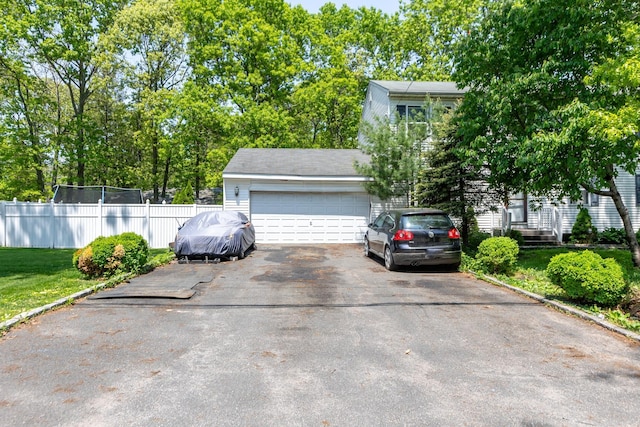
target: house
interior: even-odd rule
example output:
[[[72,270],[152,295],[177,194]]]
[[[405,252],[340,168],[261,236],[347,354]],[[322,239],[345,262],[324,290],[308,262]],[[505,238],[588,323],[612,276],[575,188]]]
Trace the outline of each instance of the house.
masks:
[[[261,243],[360,243],[370,219],[372,200],[362,184],[369,179],[358,174],[354,167],[354,162],[366,163],[369,159],[359,149],[239,149],[223,171],[223,209],[240,211],[249,217],[256,230],[256,242]]]
[[[355,171],[354,162],[365,163],[368,159],[360,150],[328,149],[240,149],[223,171],[223,209],[245,212],[255,226],[257,243],[353,243],[361,242],[368,223],[383,209],[393,206],[393,202],[384,203],[366,192],[364,185],[370,178],[362,176]],[[362,120],[374,124],[377,118],[394,121],[396,115],[411,118],[418,113],[429,114],[425,109],[427,99],[438,102],[446,108],[453,109],[463,98],[465,91],[452,82],[405,82],[376,80],[370,82],[363,107]],[[480,230],[491,231],[509,226],[522,229],[544,230],[558,240],[570,233],[581,202],[532,199],[525,194],[513,195],[509,207],[499,206],[477,217]],[[611,227],[622,228],[621,220],[611,200],[586,194],[585,205],[599,230]],[[619,174],[618,184],[627,195],[625,201],[636,227],[640,226],[640,175]]]
[[[589,211],[594,225],[601,231],[607,228],[623,228],[622,221],[611,199],[585,193],[581,201],[559,200],[551,200],[544,198],[533,198],[523,193],[512,195],[508,207],[496,206],[493,211],[478,216],[478,223],[481,230],[490,231],[505,227],[511,227],[523,230],[540,230],[550,233],[559,241],[569,235],[580,207],[586,207]],[[466,90],[451,82],[375,81],[369,83],[362,115],[362,122],[376,123],[376,118],[387,120],[393,125],[396,115],[405,120],[419,113],[430,113],[424,111],[425,101],[429,98],[434,101],[438,101],[446,108],[453,109],[463,98]],[[637,230],[640,226],[640,167],[634,176],[621,170],[616,181],[624,197],[624,202],[631,215],[632,221]],[[365,142],[364,137],[359,134],[359,142]]]

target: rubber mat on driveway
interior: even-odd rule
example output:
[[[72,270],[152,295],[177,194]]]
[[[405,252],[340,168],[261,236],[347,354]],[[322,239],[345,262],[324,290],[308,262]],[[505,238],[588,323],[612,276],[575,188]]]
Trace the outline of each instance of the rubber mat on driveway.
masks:
[[[214,276],[213,268],[215,268],[213,264],[180,264],[176,262],[157,269],[147,274],[132,279],[128,282],[120,285],[113,289],[104,290],[88,298],[91,299],[139,298],[157,298],[190,299],[195,293],[194,288],[201,283],[207,283],[213,280]]]

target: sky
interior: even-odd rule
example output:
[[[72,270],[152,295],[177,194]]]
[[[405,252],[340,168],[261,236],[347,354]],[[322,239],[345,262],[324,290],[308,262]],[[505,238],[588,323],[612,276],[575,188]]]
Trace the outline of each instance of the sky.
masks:
[[[351,8],[354,9],[358,8],[362,6],[369,7],[374,7],[386,13],[391,14],[399,10],[399,0],[288,0],[289,4],[294,5],[300,5],[308,11],[312,13],[317,13],[320,7],[326,3],[331,2],[335,4],[338,8],[345,4]]]

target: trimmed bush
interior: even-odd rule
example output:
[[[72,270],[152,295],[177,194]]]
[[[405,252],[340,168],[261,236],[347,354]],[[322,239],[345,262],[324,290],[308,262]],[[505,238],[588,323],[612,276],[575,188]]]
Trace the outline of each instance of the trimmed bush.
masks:
[[[123,254],[121,261],[122,267],[124,271],[137,272],[146,264],[149,256],[149,248],[145,239],[138,235],[132,232],[126,232],[117,236],[117,243],[122,246]],[[114,250],[114,257],[118,249],[117,244]]]
[[[104,276],[108,277],[120,272],[137,272],[144,266],[148,259],[149,253],[148,243],[140,236],[132,232],[122,233],[123,234],[107,237],[98,237],[86,247],[77,251],[74,255],[73,260],[74,266],[86,276],[91,277],[97,277]]]
[[[623,271],[619,264],[612,258],[603,259],[599,254],[586,250],[579,252],[570,252],[557,255],[552,258],[547,266],[546,273],[552,283],[562,288],[570,298],[583,303],[591,304],[595,303],[605,307],[611,307],[619,303],[628,291],[628,286],[625,281]]]
[[[517,258],[519,251],[518,243],[514,240],[508,237],[491,237],[481,242],[478,247],[478,251],[476,255],[476,259],[484,271],[490,273],[495,273],[508,274],[512,272],[517,262]]]
[[[90,277],[95,277],[101,275],[101,269],[98,265],[93,262],[93,252],[91,246],[87,246],[87,247],[80,249],[74,253],[73,261],[73,265],[85,276]]]
[[[573,225],[571,234],[570,241],[574,243],[582,243],[586,244],[595,242],[597,238],[598,234],[597,228],[592,225],[592,220],[589,211],[585,208],[581,208]]]

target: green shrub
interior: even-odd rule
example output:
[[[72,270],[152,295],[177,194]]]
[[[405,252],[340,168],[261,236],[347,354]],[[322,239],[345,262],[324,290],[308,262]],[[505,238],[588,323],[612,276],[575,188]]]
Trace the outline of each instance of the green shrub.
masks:
[[[589,211],[585,208],[580,208],[580,210],[573,225],[571,234],[570,241],[574,243],[593,243],[597,238],[598,233],[597,228],[593,226]]]
[[[628,286],[625,281],[623,271],[619,264],[612,258],[604,259],[599,255],[591,251],[586,251],[564,253],[552,257],[545,271],[552,283],[562,288],[569,297],[580,302],[591,304],[595,303],[607,307],[617,305],[628,291]]]
[[[138,272],[146,263],[149,256],[149,248],[145,239],[138,235],[132,232],[126,232],[116,236],[118,244],[122,245],[124,252],[121,261],[123,271]]]
[[[615,244],[624,244],[627,242],[626,233],[624,229],[608,228],[598,234],[598,243]]]
[[[483,241],[491,237],[491,233],[484,232],[476,230],[469,233],[466,244],[462,246],[466,254],[476,254],[479,244]]]
[[[77,251],[74,255],[73,260],[73,265],[87,277],[97,277],[104,276],[108,277],[120,272],[137,272],[144,266],[147,261],[149,254],[149,250],[147,242],[140,236],[132,232],[122,233],[123,234],[107,237],[100,236],[93,241],[86,247]]]
[[[491,237],[481,242],[478,247],[476,258],[483,270],[489,273],[499,273],[508,274],[512,272],[517,262],[517,258],[519,251],[519,247],[517,242],[511,238],[507,237]]]

